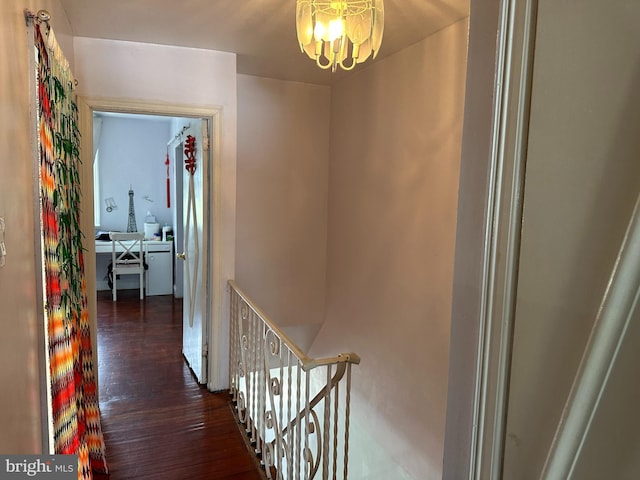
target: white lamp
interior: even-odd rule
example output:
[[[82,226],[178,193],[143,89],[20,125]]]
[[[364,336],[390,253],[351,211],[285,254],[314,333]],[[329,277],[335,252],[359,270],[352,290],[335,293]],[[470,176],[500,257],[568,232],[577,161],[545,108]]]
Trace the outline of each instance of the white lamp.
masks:
[[[383,0],[343,0],[339,1],[319,0],[297,0],[296,15],[297,36],[301,49],[321,68],[336,71],[338,66],[345,70],[352,70],[358,63],[362,63],[371,56],[375,58],[381,45],[384,27],[384,9]]]

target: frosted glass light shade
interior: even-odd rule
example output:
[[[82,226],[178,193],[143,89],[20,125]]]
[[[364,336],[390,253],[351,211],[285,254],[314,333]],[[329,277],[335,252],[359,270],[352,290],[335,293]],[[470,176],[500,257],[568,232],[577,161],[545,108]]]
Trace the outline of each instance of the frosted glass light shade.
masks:
[[[296,28],[298,41],[302,52],[306,53],[321,68],[336,71],[338,66],[345,70],[352,70],[357,63],[362,63],[370,57],[375,58],[381,45],[384,28],[384,7],[383,0],[296,0]]]

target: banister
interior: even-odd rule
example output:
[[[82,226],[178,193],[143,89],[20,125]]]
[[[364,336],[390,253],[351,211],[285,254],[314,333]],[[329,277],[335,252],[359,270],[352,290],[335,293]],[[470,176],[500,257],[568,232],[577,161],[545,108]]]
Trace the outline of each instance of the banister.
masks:
[[[318,359],[311,358],[302,351],[284,331],[258,306],[253,301],[249,296],[238,287],[234,280],[228,280],[229,284],[249,307],[256,312],[275,334],[294,354],[301,362],[303,370],[309,371],[317,367],[346,362],[355,364],[359,364],[361,359],[356,353],[342,353],[335,357],[331,357]]]
[[[347,479],[351,377],[351,365],[360,363],[360,357],[354,353],[343,353],[333,357],[314,359],[305,354],[233,280],[228,280],[231,291],[230,312],[230,341],[229,358],[230,390],[239,422],[245,425],[245,430],[263,467],[267,479],[286,480],[313,479],[322,472],[322,478]],[[341,473],[338,464],[339,458],[342,463]]]

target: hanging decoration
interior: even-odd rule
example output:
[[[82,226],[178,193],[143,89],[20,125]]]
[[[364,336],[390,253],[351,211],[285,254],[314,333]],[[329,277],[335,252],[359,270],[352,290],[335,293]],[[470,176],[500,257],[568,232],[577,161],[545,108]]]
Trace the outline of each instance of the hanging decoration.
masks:
[[[40,24],[48,22],[49,14],[40,10],[37,17],[28,11],[24,13],[33,25],[38,86],[37,90],[40,204],[43,252],[44,289],[46,298],[44,309],[46,323],[52,408],[54,451],[60,454],[77,454],[79,458],[78,479],[89,480],[93,478],[93,472],[108,473],[97,396],[97,387],[93,362],[81,232],[79,224],[80,184],[79,164],[80,136],[78,128],[78,111],[73,90],[75,81],[51,28],[42,33]]]
[[[170,193],[170,161],[168,148],[167,147],[166,159],[164,163],[166,166],[166,176],[167,174],[166,183],[166,192],[167,204],[167,208],[171,208]]]
[[[189,180],[186,217],[185,218],[184,238],[185,252],[188,245],[193,245],[193,250],[190,252],[188,260],[185,265],[185,293],[190,297],[188,318],[189,322],[189,327],[193,328],[194,322],[199,270],[199,256],[198,217],[195,187],[194,175],[196,171],[196,138],[191,135],[187,135],[186,141],[184,142],[185,168],[190,175]]]
[[[185,168],[190,174],[192,176],[195,174],[196,166],[195,149],[196,151],[196,139],[192,135],[188,135],[185,142],[184,151],[186,158],[184,161],[185,163]]]

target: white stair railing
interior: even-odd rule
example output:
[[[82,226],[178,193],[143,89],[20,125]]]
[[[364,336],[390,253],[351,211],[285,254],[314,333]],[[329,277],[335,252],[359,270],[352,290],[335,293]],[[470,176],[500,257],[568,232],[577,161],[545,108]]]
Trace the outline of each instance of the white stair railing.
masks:
[[[238,419],[245,426],[246,432],[264,468],[267,478],[276,480],[347,479],[348,472],[350,395],[351,391],[351,364],[360,364],[360,358],[354,353],[342,354],[332,358],[310,359],[233,281],[229,281],[231,293],[230,344],[230,393],[234,402]]]

